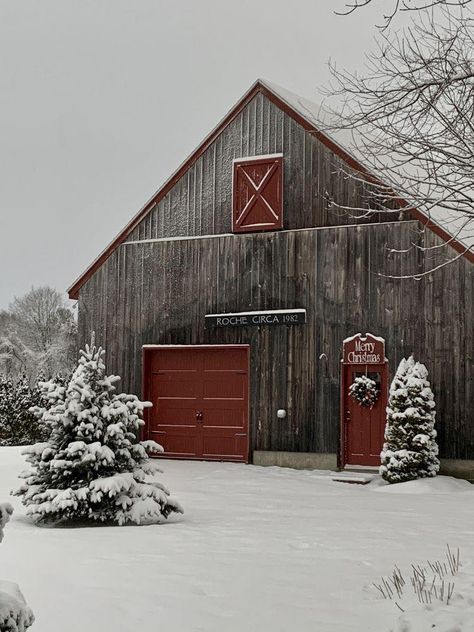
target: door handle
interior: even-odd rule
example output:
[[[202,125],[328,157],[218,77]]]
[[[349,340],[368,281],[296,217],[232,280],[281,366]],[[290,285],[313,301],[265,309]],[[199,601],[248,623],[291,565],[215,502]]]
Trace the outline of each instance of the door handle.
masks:
[[[198,421],[202,421],[203,417],[203,413],[201,411],[197,411],[195,416]]]

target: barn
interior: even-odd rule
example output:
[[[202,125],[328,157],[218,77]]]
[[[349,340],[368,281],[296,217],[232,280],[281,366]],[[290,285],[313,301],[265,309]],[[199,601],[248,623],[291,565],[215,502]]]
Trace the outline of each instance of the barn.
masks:
[[[146,435],[164,445],[167,458],[221,460],[305,468],[369,468],[378,465],[385,421],[384,412],[390,378],[401,358],[412,353],[427,365],[437,404],[437,426],[443,472],[474,479],[473,354],[473,251],[420,212],[344,213],[342,206],[365,208],[370,201],[371,182],[347,177],[348,170],[364,174],[364,166],[317,125],[314,114],[318,106],[266,81],[259,79],[70,288],[69,297],[77,300],[80,345],[87,343],[92,330],[106,351],[108,369],[122,376],[123,388],[153,402],[146,419]],[[348,397],[349,384],[360,374],[373,378],[379,386],[379,397],[373,408],[361,407]]]

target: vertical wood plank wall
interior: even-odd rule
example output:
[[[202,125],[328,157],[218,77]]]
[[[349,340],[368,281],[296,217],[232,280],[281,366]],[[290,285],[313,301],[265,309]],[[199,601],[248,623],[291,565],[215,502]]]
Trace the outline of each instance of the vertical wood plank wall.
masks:
[[[81,289],[79,303],[79,337],[82,345],[95,329],[97,342],[106,347],[108,370],[123,376],[122,387],[141,395],[141,345],[146,344],[250,343],[251,347],[250,418],[251,449],[333,453],[338,450],[339,398],[339,364],[343,338],[356,333],[370,331],[385,338],[392,372],[403,355],[414,352],[428,367],[438,407],[438,433],[443,458],[474,458],[473,397],[473,266],[462,258],[420,280],[392,278],[436,265],[448,252],[444,249],[422,252],[408,248],[414,240],[423,239],[426,246],[439,244],[439,239],[428,231],[420,238],[417,222],[402,222],[165,241],[122,245]],[[204,314],[209,313],[306,307],[309,322],[304,326],[214,329],[204,330]],[[276,418],[277,408],[286,408],[289,414],[283,421]],[[393,247],[410,250],[402,255],[389,251]]]
[[[211,235],[231,232],[232,184],[232,162],[235,158],[283,152],[284,158],[284,228],[289,229],[346,224],[376,222],[383,218],[383,214],[376,213],[358,220],[340,208],[330,205],[329,200],[335,200],[339,206],[368,207],[368,186],[346,176],[344,172],[347,168],[341,159],[263,95],[258,93],[223,131],[217,139],[187,171],[168,193],[127,237],[128,241],[190,235]],[[395,220],[392,214],[385,213],[385,219]]]

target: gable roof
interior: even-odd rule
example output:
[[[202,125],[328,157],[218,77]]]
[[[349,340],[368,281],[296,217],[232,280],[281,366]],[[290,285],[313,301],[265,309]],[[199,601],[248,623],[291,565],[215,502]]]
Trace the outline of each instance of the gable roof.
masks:
[[[78,299],[80,289],[125,239],[130,232],[138,225],[147,214],[172,188],[194,162],[198,160],[224,129],[258,93],[262,94],[294,120],[313,135],[343,160],[348,166],[366,177],[369,181],[380,183],[380,180],[366,169],[357,158],[332,137],[318,128],[318,123],[321,119],[322,108],[316,104],[270,82],[262,79],[257,79],[251,87],[191,154],[165,182],[161,187],[145,204],[123,229],[67,290],[70,299]],[[420,221],[452,246],[456,251],[465,255],[470,261],[474,262],[474,253],[466,243],[456,239],[433,220],[417,209],[410,210],[412,218]]]

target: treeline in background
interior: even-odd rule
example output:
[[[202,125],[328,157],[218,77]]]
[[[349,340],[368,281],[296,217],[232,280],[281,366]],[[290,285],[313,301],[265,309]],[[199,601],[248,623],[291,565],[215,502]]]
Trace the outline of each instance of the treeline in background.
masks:
[[[33,288],[21,298],[15,298],[7,310],[0,311],[0,445],[27,445],[43,440],[45,429],[41,428],[32,409],[46,407],[39,383],[53,379],[62,384],[66,384],[74,367],[77,353],[76,345],[77,327],[73,312],[67,305],[62,295],[55,289],[48,287]]]

